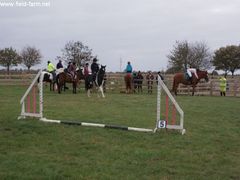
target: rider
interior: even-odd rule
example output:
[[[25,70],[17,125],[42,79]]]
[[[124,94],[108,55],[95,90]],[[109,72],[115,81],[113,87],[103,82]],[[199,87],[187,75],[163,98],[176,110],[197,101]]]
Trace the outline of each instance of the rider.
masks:
[[[86,63],[84,67],[84,71],[83,69],[84,73],[85,78],[86,77],[91,74],[91,71],[89,67],[89,63]]]
[[[56,71],[55,67],[50,61],[46,62],[48,63],[47,67],[47,71],[52,74],[53,78],[53,81],[56,81],[56,75],[55,71]]]
[[[191,65],[188,69],[187,67],[187,73],[188,75],[190,80],[192,80],[192,75],[193,73],[198,80],[197,70],[198,71],[196,68],[192,68]]]
[[[76,68],[76,62],[72,62],[74,63],[69,64],[68,70],[70,74],[71,74],[73,79],[75,79],[76,71],[77,66]]]
[[[125,71],[126,73],[130,73],[131,75],[132,71],[132,66],[130,62],[128,61]]]
[[[93,80],[97,79],[96,78],[97,73],[99,70],[99,65],[97,63],[97,58],[95,58],[94,57],[93,62],[91,65],[91,69],[93,76]]]
[[[60,69],[63,68],[62,61],[63,60],[59,60],[59,62],[57,64],[56,69]]]

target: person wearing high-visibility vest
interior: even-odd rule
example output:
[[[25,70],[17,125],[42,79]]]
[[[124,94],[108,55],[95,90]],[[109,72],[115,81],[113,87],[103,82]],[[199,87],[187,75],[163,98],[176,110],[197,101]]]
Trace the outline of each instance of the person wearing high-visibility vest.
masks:
[[[221,96],[225,96],[226,94],[227,81],[225,77],[221,76],[223,77],[220,77],[220,85],[219,83],[220,87],[220,94]]]
[[[56,72],[55,66],[49,61],[48,60],[47,71],[53,75],[53,80],[55,83],[56,79],[56,75],[55,70]]]

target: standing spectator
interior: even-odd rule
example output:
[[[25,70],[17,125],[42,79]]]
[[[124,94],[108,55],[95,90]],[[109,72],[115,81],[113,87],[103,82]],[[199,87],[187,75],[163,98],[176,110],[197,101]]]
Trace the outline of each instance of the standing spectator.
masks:
[[[146,79],[147,79],[147,83],[148,93],[151,94],[152,94],[153,85],[154,77],[154,76],[150,70],[147,74]]]
[[[138,93],[140,93],[141,92],[142,94],[142,87],[143,79],[144,79],[142,74],[141,71],[138,71],[137,78],[137,85]]]
[[[136,93],[137,85],[138,84],[137,73],[134,71],[132,74],[132,78],[133,88],[133,92]]]
[[[222,96],[226,96],[226,93],[227,81],[225,77],[221,76],[220,79],[220,85],[219,83],[220,87],[220,95]]]

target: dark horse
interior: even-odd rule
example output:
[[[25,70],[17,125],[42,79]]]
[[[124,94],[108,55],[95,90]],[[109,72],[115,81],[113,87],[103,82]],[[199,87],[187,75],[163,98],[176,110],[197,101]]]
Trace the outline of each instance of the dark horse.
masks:
[[[43,82],[47,82],[50,83],[50,91],[54,91],[54,86],[55,88],[56,81],[53,81],[53,75],[50,73],[46,71],[42,71],[42,74],[41,74],[43,77]],[[38,84],[40,80],[38,77]]]
[[[76,72],[76,77],[71,77],[73,76],[69,73],[65,72],[59,73],[57,76],[57,80],[58,92],[60,95],[62,87],[66,84],[64,83],[72,83],[73,91],[74,94],[76,94],[77,85],[79,81],[79,80],[84,79],[84,76],[82,72],[82,69],[78,69]],[[65,88],[64,89],[65,91]]]
[[[99,92],[100,91],[103,98],[105,97],[103,90],[103,87],[105,79],[106,66],[102,66],[102,64],[99,70],[96,75],[95,80],[94,79],[93,75],[91,74],[86,77],[85,78],[85,88],[87,92],[88,97],[90,97],[90,91],[93,87],[94,84],[97,88]]]
[[[126,87],[126,91],[127,95],[129,93],[131,93],[132,87],[132,77],[131,73],[127,73],[124,77]]]
[[[175,94],[176,96],[177,94],[177,89],[179,84],[181,83],[185,85],[192,85],[192,97],[194,94],[195,88],[198,83],[200,80],[201,79],[205,79],[207,83],[208,81],[208,75],[207,71],[203,71],[199,70],[197,71],[198,79],[197,79],[193,73],[191,81],[186,79],[186,75],[183,73],[178,73],[174,75],[173,81],[173,85],[172,90]]]

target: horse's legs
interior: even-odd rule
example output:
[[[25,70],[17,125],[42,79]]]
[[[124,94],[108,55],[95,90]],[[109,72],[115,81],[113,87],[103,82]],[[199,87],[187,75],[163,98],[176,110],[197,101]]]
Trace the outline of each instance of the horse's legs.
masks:
[[[57,88],[57,85],[55,81],[53,84],[53,91],[57,90],[58,86]]]
[[[58,93],[61,94],[61,87],[62,87],[60,83],[57,83],[58,87]]]
[[[65,92],[66,89],[66,82],[64,82],[64,87],[63,88]]]
[[[74,95],[75,91],[74,88],[75,90],[74,82],[72,82],[73,93]]]
[[[177,89],[179,84],[175,83],[173,87],[174,93],[177,97]]]
[[[128,93],[128,87],[129,89],[127,82],[126,84],[126,93]]]
[[[78,83],[74,82],[73,83],[72,85],[73,89],[73,93],[76,94],[76,84]]]
[[[87,89],[87,96],[90,97],[90,89]]]
[[[98,89],[101,93],[103,98],[105,98],[105,96],[103,92],[103,86],[101,85]]]
[[[60,82],[57,82],[58,92],[60,94],[61,94],[61,90],[62,86],[64,83]]]
[[[138,92],[142,93],[142,84],[139,84],[138,88]]]
[[[193,89],[192,90],[192,96],[194,96],[195,89],[195,85],[192,85]]]

